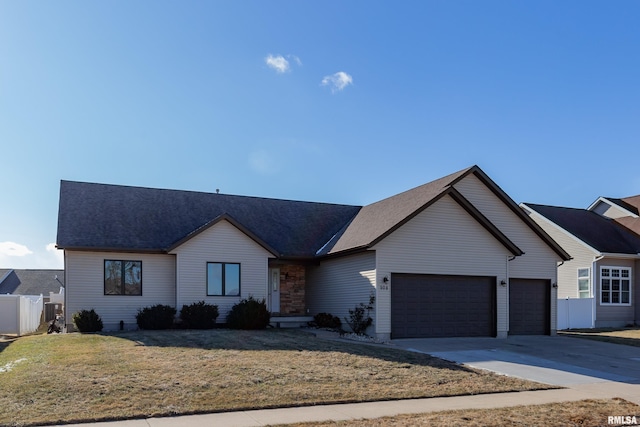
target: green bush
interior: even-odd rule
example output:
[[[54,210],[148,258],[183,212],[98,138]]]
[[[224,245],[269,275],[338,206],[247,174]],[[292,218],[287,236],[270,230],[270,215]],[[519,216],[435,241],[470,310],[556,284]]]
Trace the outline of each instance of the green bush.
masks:
[[[80,333],[98,332],[102,331],[103,327],[103,323],[99,315],[95,312],[94,308],[90,310],[82,310],[73,314],[72,316],[72,320],[75,327]]]
[[[249,330],[264,329],[268,326],[270,318],[270,314],[267,309],[265,300],[256,300],[251,295],[248,299],[244,299],[232,307],[227,316],[227,326],[232,329],[245,329]]]
[[[176,312],[176,308],[166,305],[159,304],[150,307],[146,307],[139,310],[136,316],[137,325],[140,329],[151,330],[170,329],[173,325]]]
[[[205,303],[205,300],[188,305],[183,305],[183,306],[180,312],[180,319],[183,321],[182,326],[191,329],[213,329],[219,314],[218,306]]]
[[[319,313],[314,316],[313,322],[310,322],[311,326],[315,326],[320,328],[341,329],[341,321],[339,317],[332,315],[328,313]]]

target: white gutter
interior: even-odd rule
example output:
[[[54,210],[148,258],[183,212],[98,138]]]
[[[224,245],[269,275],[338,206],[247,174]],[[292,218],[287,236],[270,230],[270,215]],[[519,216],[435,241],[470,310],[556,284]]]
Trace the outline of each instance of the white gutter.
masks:
[[[602,252],[601,251],[600,256],[601,257],[609,257],[613,258],[630,259],[636,259],[640,258],[640,253],[634,254],[611,253]]]

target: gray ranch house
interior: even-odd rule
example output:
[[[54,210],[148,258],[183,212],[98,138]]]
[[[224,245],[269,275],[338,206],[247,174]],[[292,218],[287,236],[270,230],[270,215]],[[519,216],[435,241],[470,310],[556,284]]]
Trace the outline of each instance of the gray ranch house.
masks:
[[[374,321],[368,333],[381,338],[470,336],[505,337],[510,334],[554,334],[556,329],[557,264],[571,257],[476,165],[364,207],[197,192],[61,181],[57,247],[64,249],[67,322],[75,311],[94,308],[103,319],[106,329],[117,329],[121,320],[127,328],[135,328],[135,315],[139,308],[162,303],[177,307],[202,300],[218,305],[223,323],[229,309],[244,297],[264,298],[274,316],[303,316],[326,312],[344,318],[352,308],[375,295]]]
[[[535,221],[565,249],[571,253],[573,259],[558,266],[558,298],[567,300],[576,299],[589,300],[584,308],[591,310],[591,327],[618,327],[640,323],[640,250],[640,219],[638,215],[640,204],[640,195],[622,199],[600,197],[586,209],[551,206],[528,203],[521,205],[531,217]],[[574,301],[573,315],[579,315],[577,310],[581,310],[579,301]]]

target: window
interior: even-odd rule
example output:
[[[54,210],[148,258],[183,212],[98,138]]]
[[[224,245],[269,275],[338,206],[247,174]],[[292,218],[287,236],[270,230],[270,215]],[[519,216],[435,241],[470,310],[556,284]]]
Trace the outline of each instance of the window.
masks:
[[[590,268],[578,268],[578,298],[590,298]]]
[[[600,273],[601,291],[601,304],[609,304],[613,305],[617,304],[622,305],[630,305],[631,299],[631,269],[624,267],[601,267]]]
[[[142,295],[142,261],[111,260],[104,260],[104,295]]]
[[[240,263],[223,263],[209,262],[207,265],[207,296],[240,296]]]

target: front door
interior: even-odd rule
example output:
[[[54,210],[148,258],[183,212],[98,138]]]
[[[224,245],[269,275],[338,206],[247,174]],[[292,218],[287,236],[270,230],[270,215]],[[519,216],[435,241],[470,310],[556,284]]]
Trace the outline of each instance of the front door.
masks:
[[[269,299],[270,309],[271,313],[280,313],[280,270],[277,268],[270,268],[269,271]]]

